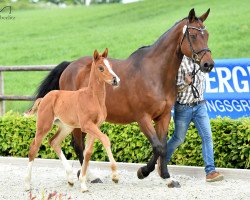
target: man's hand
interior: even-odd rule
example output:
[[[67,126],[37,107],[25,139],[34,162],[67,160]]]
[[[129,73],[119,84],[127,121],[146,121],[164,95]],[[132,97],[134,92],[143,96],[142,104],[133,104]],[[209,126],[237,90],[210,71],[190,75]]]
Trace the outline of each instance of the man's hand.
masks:
[[[185,78],[185,80],[186,84],[190,85],[192,82],[192,80],[191,73],[188,73]]]

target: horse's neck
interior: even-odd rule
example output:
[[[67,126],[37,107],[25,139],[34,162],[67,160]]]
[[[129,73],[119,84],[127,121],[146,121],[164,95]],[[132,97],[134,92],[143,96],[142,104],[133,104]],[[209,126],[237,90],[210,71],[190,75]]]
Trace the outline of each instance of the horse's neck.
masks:
[[[106,96],[105,82],[97,76],[96,72],[96,68],[94,64],[95,63],[92,63],[90,75],[89,81],[88,88],[89,89],[93,92],[93,96],[97,97],[100,103],[105,103],[105,94]]]
[[[177,26],[172,27],[169,31],[164,34],[155,42],[150,49],[149,56],[154,59],[155,66],[154,66],[157,71],[156,76],[157,77],[154,77],[159,79],[163,85],[163,89],[169,88],[169,84],[170,85],[172,86],[176,84],[176,78],[178,71],[180,65],[182,60],[183,55],[180,51],[179,40],[181,36],[182,32],[176,30],[180,30],[180,27],[176,27],[179,25],[175,25]]]

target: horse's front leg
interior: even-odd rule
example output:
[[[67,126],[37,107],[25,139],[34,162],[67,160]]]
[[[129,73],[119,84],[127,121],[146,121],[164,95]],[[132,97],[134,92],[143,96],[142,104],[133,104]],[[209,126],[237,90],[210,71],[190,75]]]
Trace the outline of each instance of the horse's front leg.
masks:
[[[140,120],[138,121],[139,127],[140,125],[141,130],[151,143],[153,151],[153,155],[149,162],[148,162],[146,166],[142,167],[138,170],[137,175],[139,179],[142,179],[146,177],[155,169],[155,165],[158,158],[163,152],[164,151],[162,143],[159,140],[154,127],[152,123],[152,120],[150,116],[145,116]],[[168,176],[169,178],[169,173]]]
[[[155,127],[158,137],[161,142],[163,146],[164,150],[160,156],[157,161],[157,166],[158,170],[157,170],[159,174],[163,179],[167,179],[169,180],[168,181],[167,183],[168,187],[180,187],[180,186],[179,182],[172,180],[174,179],[168,179],[169,178],[171,178],[170,177],[167,166],[167,139],[168,129],[171,117],[171,114],[166,114],[168,115],[163,115],[156,121],[155,122]]]

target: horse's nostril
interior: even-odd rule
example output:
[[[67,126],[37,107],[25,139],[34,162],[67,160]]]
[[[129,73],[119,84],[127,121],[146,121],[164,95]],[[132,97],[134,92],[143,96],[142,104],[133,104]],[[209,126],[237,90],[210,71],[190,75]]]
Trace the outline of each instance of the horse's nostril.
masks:
[[[118,85],[118,83],[116,77],[113,77],[113,85],[116,85],[114,86]]]
[[[205,62],[203,66],[205,67],[203,68],[208,68],[209,67],[209,63]]]

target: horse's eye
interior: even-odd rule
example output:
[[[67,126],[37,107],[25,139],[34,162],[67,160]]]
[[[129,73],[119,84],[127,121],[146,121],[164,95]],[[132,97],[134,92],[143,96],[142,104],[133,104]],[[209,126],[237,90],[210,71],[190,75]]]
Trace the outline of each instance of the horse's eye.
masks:
[[[98,67],[101,72],[105,71],[104,70],[103,66],[100,66]]]
[[[191,39],[194,40],[196,39],[196,35],[192,34],[190,34]]]

